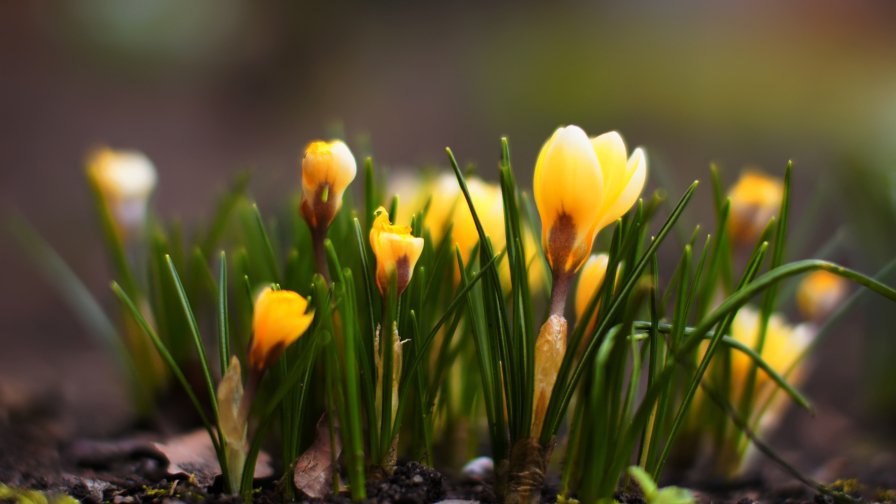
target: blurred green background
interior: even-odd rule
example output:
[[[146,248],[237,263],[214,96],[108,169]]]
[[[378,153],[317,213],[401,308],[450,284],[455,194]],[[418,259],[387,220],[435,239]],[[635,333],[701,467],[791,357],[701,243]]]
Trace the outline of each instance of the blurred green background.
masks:
[[[64,0],[7,4],[0,20],[0,192],[4,209],[23,213],[57,246],[96,291],[104,291],[108,278],[83,176],[83,159],[88,148],[100,144],[144,150],[161,172],[156,202],[162,214],[194,222],[209,212],[214,197],[235,171],[254,169],[253,191],[265,208],[285,204],[287,189],[299,185],[298,159],[307,140],[342,132],[356,150],[374,154],[379,164],[403,170],[444,161],[443,148],[449,144],[463,161],[476,162],[488,176],[496,163],[500,135],[510,136],[516,171],[527,179],[542,141],[560,124],[577,123],[593,134],[618,128],[630,143],[647,147],[653,188],[660,182],[674,195],[695,178],[707,179],[709,162],[719,161],[729,182],[748,164],[779,174],[789,158],[795,162],[795,231],[808,239],[789,253],[805,257],[843,225],[848,237],[831,258],[871,274],[896,254],[896,4],[890,2],[800,1],[716,2],[712,1],[540,2],[295,2]],[[63,383],[62,396],[89,405],[121,404],[114,371],[53,293],[4,238],[0,259],[5,266],[0,314],[0,380],[57,384],[59,375],[81,377]],[[823,419],[854,418],[872,404],[891,415],[896,401],[896,332],[891,308],[857,310],[823,346],[809,392],[820,399]],[[689,219],[710,225],[708,186]],[[100,389],[86,397],[78,391],[87,379]]]

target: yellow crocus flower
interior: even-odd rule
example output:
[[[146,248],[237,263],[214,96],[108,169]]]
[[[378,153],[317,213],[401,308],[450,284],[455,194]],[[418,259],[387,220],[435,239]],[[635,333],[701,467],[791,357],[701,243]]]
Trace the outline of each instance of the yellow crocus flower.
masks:
[[[428,202],[428,208],[423,224],[429,232],[434,243],[441,243],[450,229],[450,238],[459,249],[463,258],[468,261],[479,239],[472,216],[454,174],[444,174],[421,184],[416,184],[410,179],[399,180],[395,185],[395,193],[408,196],[410,204],[399,205],[399,216],[404,216],[404,220],[410,219],[413,214],[422,210]],[[506,245],[502,193],[499,184],[486,182],[476,176],[466,178],[473,203],[485,231],[491,242],[496,253],[500,253]],[[523,226],[523,244],[527,257],[529,288],[534,291],[542,287],[544,279],[543,263],[537,257],[537,244],[529,227]],[[499,266],[500,281],[507,290],[510,285],[510,273],[509,262],[505,258]],[[460,280],[459,272],[455,270],[455,281]]]
[[[376,283],[380,291],[384,296],[388,291],[390,282],[395,278],[398,295],[404,291],[411,279],[414,267],[422,252],[424,244],[423,238],[411,236],[411,226],[390,224],[388,212],[381,206],[375,212],[375,219],[370,234],[370,243],[377,261]]]
[[[263,290],[256,298],[253,317],[253,335],[250,343],[249,362],[252,369],[256,371],[263,371],[279,357],[283,350],[304,334],[312,322],[314,315],[313,311],[306,314],[308,302],[305,298],[295,292],[287,290],[275,290],[269,287]]]
[[[505,246],[505,229],[504,224],[503,201],[500,187],[496,184],[487,183],[475,177],[470,177],[466,181],[474,207],[485,231],[497,253]],[[451,238],[458,247],[463,257],[468,260],[475,247],[479,241],[479,237],[472,214],[466,201],[462,195],[458,194],[453,207],[451,223],[452,227]],[[458,186],[456,179],[453,185]]]
[[[577,125],[558,128],[541,149],[536,163],[533,181],[534,197],[542,222],[542,242],[549,263],[555,274],[567,274],[578,270],[589,255],[596,234],[604,227],[618,219],[630,209],[640,195],[646,179],[646,160],[642,149],[636,149],[629,159],[622,137],[614,131],[591,139]]]
[[[575,294],[575,310],[577,323],[583,323],[586,309],[593,298],[600,290],[604,281],[608,264],[609,256],[605,253],[592,255],[586,262],[579,274],[579,279]],[[597,308],[592,316],[592,323],[596,318]]]
[[[87,162],[87,175],[106,205],[119,233],[124,236],[141,228],[145,220],[148,200],[157,183],[157,172],[152,162],[142,152],[125,150],[115,150],[108,148],[100,148],[89,154]]]
[[[303,194],[301,206],[302,213],[312,229],[325,229],[332,221],[337,211],[341,208],[344,191],[356,176],[357,166],[355,159],[347,145],[338,139],[328,142],[318,140],[307,144],[302,162],[302,186]]]
[[[730,206],[730,212],[728,224],[729,231],[734,241],[741,243],[748,243],[756,240],[779,209],[783,199],[784,191],[783,182],[779,179],[754,170],[746,170],[741,175],[739,179],[729,192]]]
[[[791,326],[781,314],[772,314],[769,320],[761,355],[771,368],[782,375],[790,371],[788,378],[792,384],[798,383],[804,374],[797,363],[812,340],[812,331],[804,325]],[[733,338],[754,349],[760,333],[761,314],[753,308],[747,306],[740,309],[733,320],[730,331]],[[735,396],[740,396],[749,371],[754,365],[751,358],[741,352],[733,351],[731,359],[731,382]],[[761,370],[757,370],[756,390],[759,400],[771,393],[773,385],[767,375]]]
[[[797,305],[802,315],[811,321],[819,321],[832,312],[847,294],[847,284],[843,278],[827,271],[816,271],[807,275],[800,283],[796,295]]]

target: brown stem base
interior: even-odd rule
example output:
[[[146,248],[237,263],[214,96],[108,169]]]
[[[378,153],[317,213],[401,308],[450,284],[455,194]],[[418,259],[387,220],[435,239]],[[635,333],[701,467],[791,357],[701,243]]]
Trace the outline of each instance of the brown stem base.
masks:
[[[509,460],[504,462],[498,476],[502,481],[500,487],[503,491],[504,502],[510,504],[535,504],[541,502],[541,493],[544,483],[548,454],[535,438],[528,438],[516,442],[511,448]]]

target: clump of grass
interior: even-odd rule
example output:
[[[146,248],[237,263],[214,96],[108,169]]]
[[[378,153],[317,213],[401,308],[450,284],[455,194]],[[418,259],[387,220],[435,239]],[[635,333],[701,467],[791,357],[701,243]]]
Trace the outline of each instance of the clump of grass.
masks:
[[[795,387],[808,346],[781,353],[779,333],[793,332],[774,314],[786,299],[778,284],[805,273],[822,272],[854,282],[892,301],[896,291],[875,279],[824,260],[785,261],[791,167],[778,185],[764,181],[725,196],[717,171],[712,174],[716,224],[711,234],[681,229],[684,211],[699,189],[696,181],[671,205],[661,191],[642,197],[648,166],[644,149],[629,152],[617,132],[591,138],[573,125],[558,130],[544,146],[535,167],[532,197],[517,185],[507,138],[502,140],[495,186],[462,169],[448,149],[453,178],[440,177],[406,202],[386,192],[383,174],[369,157],[363,161],[360,199],[351,190],[359,168],[349,147],[340,141],[310,143],[302,160],[301,189],[284,212],[263,216],[241,180],[225,195],[212,219],[195,234],[156,218],[132,219],[91,170],[91,181],[117,280],[113,288],[122,308],[118,328],[48,246],[24,225],[16,227],[24,242],[41,257],[45,269],[130,369],[148,413],[159,411],[158,397],[171,379],[188,395],[213,443],[228,490],[251,500],[255,460],[263,445],[276,443],[287,496],[293,495],[294,465],[322,436],[332,448],[328,477],[335,493],[345,478],[354,501],[366,499],[365,482],[389,474],[400,456],[433,465],[460,464],[484,432],[496,464],[496,489],[505,502],[537,502],[548,471],[560,473],[562,498],[591,502],[607,500],[632,477],[658,502],[681,501],[686,495],[653,487],[669,461],[694,459],[696,439],[709,443],[727,475],[739,468],[751,442],[769,455],[760,438],[763,419],[790,400],[809,409],[809,401]],[[678,256],[671,271],[661,268],[660,254]],[[568,313],[568,297],[575,291],[575,309]],[[135,207],[148,211],[146,198]]]

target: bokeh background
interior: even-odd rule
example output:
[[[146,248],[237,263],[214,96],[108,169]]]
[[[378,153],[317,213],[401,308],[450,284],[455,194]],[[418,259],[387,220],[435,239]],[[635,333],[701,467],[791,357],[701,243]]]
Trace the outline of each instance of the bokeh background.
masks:
[[[771,1],[494,2],[297,2],[61,0],[7,3],[0,19],[0,211],[21,213],[57,247],[96,292],[104,293],[109,278],[82,171],[86,150],[99,144],[144,150],[156,163],[161,178],[155,202],[160,213],[193,224],[209,213],[213,199],[234,173],[250,167],[254,174],[252,190],[264,208],[285,204],[289,187],[299,187],[298,159],[307,140],[343,135],[358,152],[374,155],[378,164],[403,171],[444,162],[443,148],[449,144],[463,161],[476,163],[486,176],[493,173],[501,134],[510,136],[516,170],[525,180],[542,142],[560,124],[577,123],[593,134],[618,128],[629,142],[648,148],[652,186],[664,185],[673,196],[695,178],[707,179],[709,162],[718,161],[728,182],[746,165],[781,174],[787,159],[795,162],[794,232],[803,238],[789,252],[791,258],[804,257],[841,228],[845,238],[830,257],[871,274],[896,255],[896,4],[889,2]],[[0,251],[3,274],[0,308],[0,386],[58,397],[62,405],[86,413],[77,428],[87,435],[114,434],[125,417],[122,382],[109,362],[5,233]],[[787,450],[820,443],[810,425],[825,424],[847,442],[880,451],[865,435],[890,436],[896,402],[896,322],[888,305],[867,303],[858,307],[821,346],[807,391],[819,407],[818,417],[791,414],[789,433],[777,444]],[[687,220],[710,225],[708,185]]]

